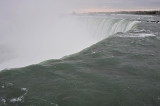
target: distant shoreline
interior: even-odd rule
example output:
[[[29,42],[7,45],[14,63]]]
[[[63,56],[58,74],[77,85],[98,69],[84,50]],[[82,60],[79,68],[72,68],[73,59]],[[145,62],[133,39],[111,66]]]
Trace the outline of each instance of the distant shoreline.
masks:
[[[130,14],[143,15],[160,15],[160,11],[123,11],[119,12],[115,12],[113,13],[124,14]]]
[[[158,10],[154,10],[156,11],[125,11],[111,12],[94,12],[80,13],[72,12],[73,15],[95,15],[108,14],[127,14],[140,15],[156,15],[160,16],[160,11]]]

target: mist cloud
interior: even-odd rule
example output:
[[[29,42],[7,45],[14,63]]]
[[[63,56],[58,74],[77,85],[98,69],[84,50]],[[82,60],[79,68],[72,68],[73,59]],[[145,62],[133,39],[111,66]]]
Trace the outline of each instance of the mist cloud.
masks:
[[[80,23],[73,19],[68,18],[67,14],[73,11],[77,11],[87,9],[94,9],[98,8],[107,9],[159,9],[160,1],[156,0],[116,0],[117,1],[109,0],[1,0],[0,3],[0,54],[2,49],[2,51],[6,55],[0,55],[7,58],[0,58],[0,63],[6,61],[8,62],[4,64],[0,64],[0,68],[2,66],[4,67],[13,66],[17,67],[39,62],[48,59],[59,58],[65,55],[77,52],[90,45],[94,43],[88,34],[88,33],[83,30]]]

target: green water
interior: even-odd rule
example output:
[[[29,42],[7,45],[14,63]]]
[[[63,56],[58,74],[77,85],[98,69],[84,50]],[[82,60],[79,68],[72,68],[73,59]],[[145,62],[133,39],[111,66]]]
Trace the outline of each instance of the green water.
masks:
[[[152,28],[157,34],[156,36],[142,37],[121,37],[119,36],[121,33],[116,34],[76,54],[70,55],[58,60],[50,60],[39,63],[41,64],[32,65],[27,67],[8,70],[4,70],[0,72],[0,106],[67,106],[160,106],[160,44],[158,28],[159,24],[154,24],[150,23],[149,26],[157,25],[157,28]],[[141,30],[144,26],[149,24],[144,22],[137,26]],[[137,32],[129,32],[125,35],[134,34]],[[17,101],[13,102],[11,101],[14,97]],[[19,98],[22,100],[19,101],[15,98]],[[25,90],[21,88],[26,88]]]

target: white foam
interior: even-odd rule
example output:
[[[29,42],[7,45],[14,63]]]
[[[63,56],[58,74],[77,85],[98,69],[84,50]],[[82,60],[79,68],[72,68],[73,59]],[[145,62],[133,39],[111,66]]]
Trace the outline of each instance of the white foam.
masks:
[[[5,87],[4,85],[1,86],[3,90]]]
[[[49,103],[52,105],[58,106],[58,105],[54,103]]]
[[[97,52],[94,51],[90,54],[95,54]]]
[[[15,98],[10,99],[10,102],[13,103],[17,102],[21,102],[23,98],[23,96],[19,96],[21,97]]]
[[[10,101],[11,103],[22,102],[22,100],[23,100],[25,95],[26,95],[28,91],[27,88],[21,88],[22,91],[26,91],[23,95],[16,98],[14,98],[10,99]]]
[[[1,101],[5,106],[6,104],[6,99],[3,99],[2,97]]]
[[[153,34],[141,33],[136,34],[130,33],[132,34],[119,35],[117,36],[122,37],[136,37],[134,38],[139,37],[152,37],[157,36]]]
[[[21,88],[22,91],[27,91],[27,88]]]
[[[4,84],[3,83],[1,87],[2,89],[7,88],[13,86],[13,83],[5,83]]]

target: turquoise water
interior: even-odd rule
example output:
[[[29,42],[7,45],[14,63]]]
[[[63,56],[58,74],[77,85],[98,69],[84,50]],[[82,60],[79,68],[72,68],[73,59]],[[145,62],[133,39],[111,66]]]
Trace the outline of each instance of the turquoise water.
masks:
[[[120,18],[128,19],[132,21],[140,21],[140,23],[137,23],[132,30],[125,32],[120,32],[113,35],[85,49],[78,53],[72,55],[66,56],[60,59],[55,59],[47,60],[38,64],[32,65],[22,68],[17,68],[6,70],[0,71],[0,106],[68,106],[160,106],[160,45],[160,23],[147,22],[150,17],[148,16],[141,16],[146,18],[139,19],[138,16],[133,17],[129,16],[121,16]],[[154,16],[153,19],[157,20],[159,17]]]

